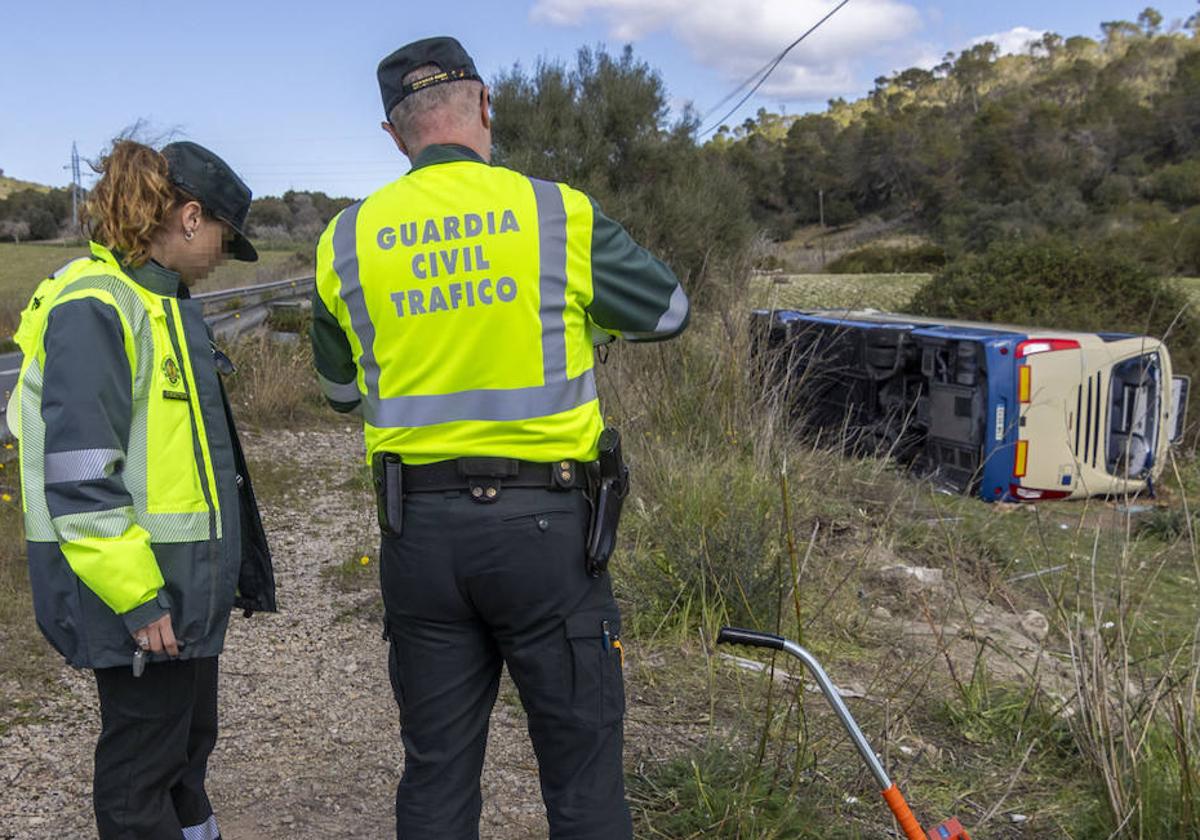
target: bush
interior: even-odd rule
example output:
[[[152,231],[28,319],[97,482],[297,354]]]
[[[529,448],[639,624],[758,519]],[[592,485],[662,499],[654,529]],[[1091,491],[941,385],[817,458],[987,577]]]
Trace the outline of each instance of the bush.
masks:
[[[1031,244],[1010,242],[993,244],[984,254],[964,256],[915,293],[907,309],[915,314],[1001,323],[1020,324],[1089,332],[1123,332],[1156,336],[1168,340],[1177,373],[1195,374],[1200,371],[1200,338],[1193,322],[1187,298],[1143,265],[1105,245],[1085,247],[1059,239],[1046,238]]]
[[[826,265],[827,273],[842,274],[919,273],[936,272],[946,265],[946,254],[943,247],[930,243],[909,247],[887,246],[869,246],[844,254]]]
[[[1200,160],[1193,159],[1158,169],[1150,179],[1146,192],[1153,198],[1163,201],[1174,207],[1188,207],[1200,203]]]
[[[27,219],[30,239],[41,240],[52,239],[58,235],[59,225],[54,216],[50,211],[40,208],[35,208],[29,212]]]

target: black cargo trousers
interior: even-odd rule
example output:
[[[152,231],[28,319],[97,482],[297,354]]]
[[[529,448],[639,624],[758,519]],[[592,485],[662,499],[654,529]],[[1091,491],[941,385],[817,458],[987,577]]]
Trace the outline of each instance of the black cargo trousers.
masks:
[[[508,487],[490,504],[473,500],[465,488],[461,491],[410,493],[405,496],[402,535],[384,534],[381,553],[381,580],[389,639],[389,672],[401,716],[405,763],[396,798],[397,837],[401,840],[476,840],[482,807],[480,779],[491,709],[496,699],[502,663],[507,665],[526,711],[552,840],[629,840],[633,833],[624,791],[622,755],[624,702],[619,615],[607,574],[595,580],[586,574],[584,560],[589,505],[582,491]]]
[[[95,669],[102,726],[95,753],[93,798],[99,838],[106,840],[221,840],[205,786],[207,764],[218,735],[218,657],[149,663],[140,677],[133,677],[130,666]]]

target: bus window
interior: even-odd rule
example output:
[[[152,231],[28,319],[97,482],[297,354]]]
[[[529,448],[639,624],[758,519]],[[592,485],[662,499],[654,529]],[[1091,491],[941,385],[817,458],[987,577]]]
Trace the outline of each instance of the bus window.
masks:
[[[1160,361],[1157,353],[1150,353],[1115,363],[1110,379],[1109,424],[1106,454],[1107,469],[1110,474],[1126,479],[1140,479],[1148,475],[1153,465],[1159,413]]]

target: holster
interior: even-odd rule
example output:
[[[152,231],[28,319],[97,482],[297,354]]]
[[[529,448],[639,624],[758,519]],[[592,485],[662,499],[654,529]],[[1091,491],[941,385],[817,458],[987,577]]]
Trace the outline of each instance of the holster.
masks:
[[[625,497],[629,490],[629,470],[623,459],[618,429],[608,427],[602,433],[599,440],[599,457],[592,481],[592,514],[587,541],[586,570],[590,577],[599,577],[606,570],[616,543],[617,531]]]
[[[376,495],[378,519],[383,534],[398,537],[402,535],[403,527],[403,494],[402,463],[399,455],[388,452],[380,452],[375,455],[372,464],[373,479]]]

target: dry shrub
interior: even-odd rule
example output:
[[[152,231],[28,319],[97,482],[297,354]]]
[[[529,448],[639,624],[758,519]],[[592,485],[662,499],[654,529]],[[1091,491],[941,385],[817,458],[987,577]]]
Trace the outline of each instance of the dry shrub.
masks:
[[[311,347],[305,337],[261,335],[240,339],[228,348],[227,352],[238,370],[226,380],[235,416],[239,422],[265,427],[288,425],[311,419],[325,413],[325,403],[318,387],[313,365]]]

